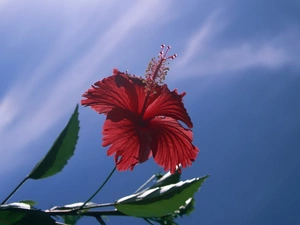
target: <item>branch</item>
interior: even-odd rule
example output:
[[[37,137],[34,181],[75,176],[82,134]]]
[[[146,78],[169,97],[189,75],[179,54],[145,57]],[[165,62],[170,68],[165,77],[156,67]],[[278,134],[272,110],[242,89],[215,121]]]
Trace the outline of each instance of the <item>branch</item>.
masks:
[[[83,211],[79,211],[61,210],[45,210],[44,212],[52,216],[72,215],[89,216],[95,217],[104,216],[127,216],[127,215],[117,210],[113,210],[95,211],[86,211],[88,212]]]
[[[16,191],[26,182],[29,177],[27,175],[20,183],[10,194],[1,204],[1,205],[5,204]]]

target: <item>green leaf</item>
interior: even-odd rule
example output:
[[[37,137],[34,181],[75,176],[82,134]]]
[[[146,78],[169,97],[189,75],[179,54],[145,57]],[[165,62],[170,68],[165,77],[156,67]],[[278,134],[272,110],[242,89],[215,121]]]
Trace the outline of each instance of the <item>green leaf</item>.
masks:
[[[21,203],[9,203],[11,204],[0,205],[0,225],[5,225],[9,224],[14,225],[41,225],[39,224],[48,225],[54,225],[56,224],[55,220],[52,219],[51,216],[42,211],[32,208],[29,204]]]
[[[161,217],[165,215],[172,214],[177,210],[179,210],[181,206],[185,206],[187,204],[186,201],[193,197],[194,193],[199,189],[202,184],[208,177],[208,175],[201,178],[196,178],[182,182],[182,181],[175,184],[172,184],[160,187],[152,188],[140,193],[134,194],[120,199],[115,203],[115,207],[121,212],[125,214],[130,216],[141,217]]]
[[[24,217],[15,224],[17,225],[42,225],[57,225],[56,221],[49,215],[42,211],[38,210],[29,210],[31,211],[27,212],[26,216]]]
[[[75,225],[77,222],[82,216],[78,215],[62,215],[64,216],[60,216],[63,218],[64,222],[65,223],[69,225]]]
[[[51,207],[51,211],[60,210],[74,210],[79,208],[85,203],[83,202],[76,202],[78,203],[74,203],[66,205],[60,206],[56,206],[52,208]],[[92,202],[87,202],[84,207],[83,209],[86,208],[93,208],[91,207],[96,206],[98,205]]]
[[[195,202],[194,198],[190,198],[184,203],[186,204],[182,206],[181,205],[179,209],[174,212],[174,214],[170,214],[160,217],[158,217],[148,218],[162,225],[178,225],[174,220],[179,216],[181,217],[185,215],[189,215],[194,209],[194,206]]]
[[[0,210],[13,209],[21,209],[30,210],[32,208],[30,204],[28,204],[20,202],[15,202],[13,203],[12,203],[0,205]]]
[[[78,211],[78,215],[63,215],[61,216],[66,224],[71,225],[75,225],[80,218],[83,217],[79,214],[82,212],[85,212],[89,210],[87,209],[80,209],[82,210]],[[79,208],[85,203],[83,202],[77,202],[79,203],[75,203],[62,206],[56,206],[52,208],[51,207],[51,211],[60,210],[74,210]],[[95,203],[89,202],[85,204],[85,207],[91,207],[96,205]]]
[[[184,215],[190,215],[194,210],[195,200],[194,198],[190,198],[184,203],[186,203],[185,205],[180,207],[178,211],[175,211],[176,214],[182,217]]]
[[[177,169],[176,172],[173,174],[172,174],[169,172],[164,175],[159,179],[157,180],[155,184],[150,187],[151,188],[159,187],[164,186],[171,184],[174,184],[180,181],[180,175],[181,175],[178,171]]]
[[[31,206],[27,204],[23,203],[9,203],[11,204],[0,205],[0,225],[8,224],[12,224],[20,220],[24,217],[26,216],[26,211],[23,211],[22,209],[26,210],[30,210],[31,208]],[[20,210],[18,210],[19,208]]]
[[[71,117],[68,123],[56,140],[51,148],[46,155],[35,167],[28,176],[28,178],[35,179],[40,179],[48,177],[56,174],[60,172],[64,167],[67,163],[69,159],[73,156],[78,138],[79,129],[78,110],[78,105],[77,105],[74,112]]]
[[[33,206],[37,204],[37,202],[30,200],[23,200],[18,202],[23,203],[30,205],[31,206]]]
[[[152,218],[152,220],[160,224],[161,225],[180,225],[178,224],[173,220],[176,219],[172,216],[164,216],[162,217],[156,218]]]

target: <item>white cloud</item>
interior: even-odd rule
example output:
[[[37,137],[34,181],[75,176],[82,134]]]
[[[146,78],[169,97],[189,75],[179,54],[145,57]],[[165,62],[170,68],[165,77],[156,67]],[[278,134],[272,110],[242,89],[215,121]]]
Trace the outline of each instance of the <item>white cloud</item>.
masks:
[[[268,39],[261,39],[251,40],[253,39],[240,40],[233,44],[226,43],[222,45],[215,46],[222,37],[222,31],[226,31],[226,24],[231,23],[228,19],[226,20],[219,12],[213,14],[207,18],[198,30],[187,42],[183,55],[174,63],[175,71],[180,71],[184,70],[187,76],[193,76],[219,74],[227,72],[234,72],[255,67],[262,67],[270,69],[278,69],[286,65],[298,65],[299,54],[295,49],[300,50],[300,45],[297,37],[300,37],[299,32],[292,29],[288,30],[286,33],[275,36]],[[183,77],[178,73],[177,78]]]
[[[95,79],[96,73],[111,64],[110,60],[121,62],[127,57],[126,50],[121,49],[122,54],[119,54],[120,46],[125,46],[137,32],[147,32],[149,39],[153,38],[151,30],[156,29],[160,20],[165,25],[173,19],[176,21],[177,14],[172,13],[169,3],[162,4],[160,0],[135,1],[130,4],[118,1],[91,1],[74,4],[72,0],[71,7],[64,5],[68,1],[56,1],[46,6],[42,5],[40,10],[49,10],[48,14],[57,16],[62,23],[56,25],[59,27],[57,39],[53,40],[51,48],[40,61],[36,62],[37,66],[23,71],[7,93],[0,100],[0,127],[1,147],[10,151],[3,150],[1,153],[0,164],[9,161],[9,157],[17,153],[44,134],[62,118],[71,112],[76,103],[80,100],[80,95]],[[260,66],[272,69],[277,69],[289,63],[296,63],[300,59],[295,57],[289,53],[292,49],[288,46],[295,45],[300,50],[299,44],[296,43],[298,32],[291,33],[273,37],[269,40],[256,41],[249,39],[229,45],[225,43],[216,45],[221,38],[230,21],[221,10],[215,10],[200,24],[198,29],[190,37],[186,42],[181,40],[182,44],[187,43],[183,52],[172,64],[171,71],[185,71],[186,76],[194,76],[210,74],[219,74],[223,72],[234,71]],[[24,36],[12,37],[15,46],[24,43],[24,39],[32,38],[24,31]],[[175,36],[173,41],[175,42],[181,38]],[[23,7],[19,6],[17,16]],[[180,77],[175,74],[175,80]],[[27,10],[34,7],[27,6]],[[57,4],[62,4],[59,8]],[[8,15],[9,10],[5,10]]]
[[[6,6],[4,5],[9,1],[7,0],[0,0],[0,7]]]
[[[113,57],[122,42],[126,42],[130,38],[130,34],[137,29],[143,29],[143,25],[148,22],[153,20],[162,15],[167,5],[162,6],[158,0],[148,2],[140,1],[128,8],[124,8],[121,14],[117,13],[113,18],[109,25],[105,24],[106,21],[96,22],[98,26],[105,26],[104,32],[94,27],[97,32],[90,30],[91,17],[87,16],[82,17],[74,11],[80,12],[80,7],[73,10],[72,13],[77,15],[79,23],[76,23],[70,19],[70,24],[66,24],[65,30],[56,41],[52,49],[36,69],[32,72],[26,71],[19,77],[25,77],[25,74],[31,74],[24,79],[18,80],[0,101],[0,118],[6,118],[1,123],[0,129],[1,143],[3,149],[10,148],[10,151],[1,152],[1,163],[6,161],[15,154],[32,142],[41,136],[64,116],[70,113],[76,102],[79,102],[81,94],[90,84],[91,77],[93,77],[100,67],[104,67],[107,62],[108,58]],[[82,44],[91,41],[83,53],[78,54],[77,49]],[[101,10],[105,14],[107,9],[113,6],[101,5]],[[68,57],[73,57],[73,53],[79,55],[72,62],[68,61]],[[60,68],[60,76],[53,76]],[[90,10],[92,12],[96,11],[94,5]],[[19,87],[23,87],[21,95]],[[68,66],[62,66],[66,61]],[[147,29],[151,29],[151,22]],[[152,11],[150,16],[147,11]],[[18,136],[18,142],[14,141]]]
[[[190,63],[189,62],[193,60],[193,58],[198,58],[198,56],[203,54],[209,51],[209,46],[212,42],[213,38],[216,38],[216,35],[219,33],[226,27],[225,20],[219,20],[221,12],[220,8],[212,13],[211,13],[205,21],[201,24],[199,29],[193,34],[189,40],[187,40],[187,44],[182,56],[181,56],[176,65],[181,67],[186,66]]]

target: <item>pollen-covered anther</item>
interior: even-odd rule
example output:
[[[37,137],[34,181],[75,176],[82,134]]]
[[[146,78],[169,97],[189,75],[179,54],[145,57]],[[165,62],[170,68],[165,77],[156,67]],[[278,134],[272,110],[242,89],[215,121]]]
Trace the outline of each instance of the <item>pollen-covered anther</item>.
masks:
[[[177,54],[175,54],[169,57],[168,58],[172,60],[176,58],[177,56]]]
[[[148,92],[149,88],[151,91],[157,84],[161,85],[163,84],[168,71],[169,71],[169,67],[165,66],[169,64],[167,61],[168,59],[172,60],[176,58],[177,54],[172,55],[167,57],[168,52],[171,48],[171,46],[167,46],[165,49],[165,44],[161,45],[161,49],[157,58],[152,58],[147,67],[145,76],[146,84],[146,88]]]

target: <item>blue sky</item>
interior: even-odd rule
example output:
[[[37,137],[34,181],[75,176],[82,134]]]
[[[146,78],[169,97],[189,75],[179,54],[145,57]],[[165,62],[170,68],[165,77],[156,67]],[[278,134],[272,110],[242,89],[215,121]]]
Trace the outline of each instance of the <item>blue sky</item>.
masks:
[[[171,89],[178,88],[179,92],[187,92],[184,102],[194,123],[194,143],[202,150],[193,166],[183,171],[183,179],[212,174],[201,190],[196,196],[196,209],[194,214],[177,222],[184,224],[196,224],[199,220],[204,224],[298,224],[300,178],[297,172],[300,168],[299,138],[300,134],[300,107],[298,98],[300,81],[300,3],[295,0],[242,0],[140,1],[98,1],[94,0],[78,1],[16,1],[0,0],[0,137],[1,165],[0,178],[2,185],[0,196],[5,197],[47,151],[65,124],[84,91],[93,83],[111,74],[113,68],[139,75],[143,75],[151,57],[156,56],[162,43],[172,46],[171,52],[179,55],[173,62],[166,81]],[[28,181],[12,200],[35,199],[41,208],[84,200],[93,192],[114,166],[112,157],[106,157],[106,149],[101,147],[101,131],[104,118],[86,108],[80,108],[81,131],[80,138],[75,155],[61,174],[41,181]],[[117,173],[94,201],[111,202],[132,192],[155,172],[162,171],[150,160],[134,168],[133,172]],[[119,224],[124,221],[134,224],[143,224],[139,219],[110,218],[110,224]],[[98,223],[87,219],[78,224]]]

